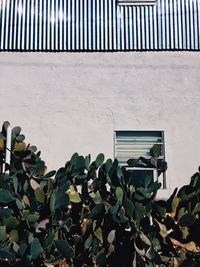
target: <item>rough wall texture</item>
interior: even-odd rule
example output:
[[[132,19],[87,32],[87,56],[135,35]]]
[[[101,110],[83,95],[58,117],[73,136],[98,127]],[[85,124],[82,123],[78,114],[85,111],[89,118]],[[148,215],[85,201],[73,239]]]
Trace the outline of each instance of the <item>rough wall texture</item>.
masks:
[[[169,167],[167,173],[167,182],[169,189],[173,190],[175,186],[180,186],[189,181],[190,177],[200,164],[200,124],[199,120],[200,114],[200,54],[191,52],[177,53],[163,52],[159,53],[70,53],[66,54],[36,53],[0,53],[0,78],[1,82],[0,91],[1,106],[0,111],[0,121],[9,120],[13,126],[20,125],[29,142],[37,146],[42,152],[43,157],[50,169],[62,166],[69,157],[76,151],[85,155],[90,152],[94,158],[98,152],[104,152],[107,157],[113,157],[113,131],[117,129],[138,130],[165,130],[166,157]]]

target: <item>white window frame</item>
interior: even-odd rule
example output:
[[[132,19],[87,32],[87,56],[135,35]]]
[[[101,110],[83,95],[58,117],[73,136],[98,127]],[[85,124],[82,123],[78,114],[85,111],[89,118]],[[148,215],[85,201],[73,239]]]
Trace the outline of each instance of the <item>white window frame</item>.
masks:
[[[117,133],[119,132],[123,133],[121,132],[129,133],[127,132],[139,133],[143,133],[148,135],[148,133],[151,134],[155,132],[155,133],[159,133],[161,135],[162,143],[161,141],[162,149],[162,154],[159,158],[158,156],[158,160],[165,160],[165,140],[164,131],[162,130],[115,130],[114,133],[114,158],[118,159],[117,158]],[[167,189],[166,179],[166,175],[164,172],[160,177],[159,179],[162,184],[162,189]],[[154,180],[158,180],[158,176],[155,173],[157,173],[157,170],[152,168],[143,168],[141,167],[137,168],[135,167],[131,169],[140,169],[141,171],[145,169],[154,171],[154,175]],[[129,168],[126,164],[121,163],[120,165],[126,167],[126,169],[130,169]],[[150,157],[141,155],[147,159],[150,159]],[[137,157],[136,158],[140,157],[140,155]],[[152,145],[153,147],[153,144]]]

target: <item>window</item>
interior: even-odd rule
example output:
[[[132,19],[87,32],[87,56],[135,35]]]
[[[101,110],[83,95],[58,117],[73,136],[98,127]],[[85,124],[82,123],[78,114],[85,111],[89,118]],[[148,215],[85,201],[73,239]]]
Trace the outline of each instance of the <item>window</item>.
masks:
[[[156,0],[118,0],[118,4],[121,5],[154,5],[156,2]]]
[[[157,159],[157,162],[161,162],[165,159],[164,136],[164,131],[115,131],[115,158],[118,159],[120,166],[127,166],[127,161],[132,158],[133,159],[138,159],[142,157],[146,159],[150,159],[152,158],[151,154],[151,150],[154,145],[159,145],[160,149],[160,155]],[[147,173],[152,176],[152,179],[157,180],[157,173],[155,168],[147,168],[144,164],[143,168],[141,163],[141,166],[132,168],[131,167],[127,167],[127,170],[133,172],[138,175],[136,176],[141,178],[147,174]],[[162,183],[164,188],[166,188],[165,175],[163,175],[163,179]]]

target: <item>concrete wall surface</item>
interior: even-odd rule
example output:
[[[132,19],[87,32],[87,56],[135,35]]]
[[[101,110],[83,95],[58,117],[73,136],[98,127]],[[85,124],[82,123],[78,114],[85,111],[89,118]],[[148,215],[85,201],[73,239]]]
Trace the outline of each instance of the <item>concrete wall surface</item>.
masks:
[[[168,189],[161,194],[167,194],[175,188],[187,183],[200,164],[200,54],[195,52],[154,52],[142,53],[130,52],[128,53],[0,53],[0,122],[7,120],[14,126],[19,125],[26,136],[26,140],[42,151],[42,157],[46,162],[49,170],[63,166],[67,159],[75,152],[85,155],[91,153],[94,159],[99,152],[105,153],[106,157],[114,157],[114,130],[165,130],[165,141],[166,159],[168,163],[167,180]]]

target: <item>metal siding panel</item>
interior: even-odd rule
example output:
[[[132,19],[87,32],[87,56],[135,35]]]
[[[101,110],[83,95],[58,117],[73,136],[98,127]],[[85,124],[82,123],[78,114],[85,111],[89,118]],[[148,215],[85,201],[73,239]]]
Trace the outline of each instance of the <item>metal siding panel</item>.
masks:
[[[133,9],[130,7],[128,7],[129,13],[129,19],[128,17],[129,21],[128,19],[129,27],[129,34],[130,46],[130,50],[133,50],[134,49],[133,44],[133,18],[132,20],[133,14]]]
[[[72,11],[71,15],[72,13],[71,18],[71,26],[72,24],[71,29],[71,45],[72,45],[71,49],[74,50],[75,50],[75,44],[76,42],[75,37],[76,37],[74,33],[75,33],[75,24],[76,18],[75,13],[76,15],[75,10],[75,0],[72,0],[72,6],[71,13]]]
[[[190,21],[189,6],[189,0],[186,0],[186,34],[187,38],[186,41],[187,39],[186,44],[186,48],[189,49],[190,47]]]
[[[68,20],[67,15],[67,5],[65,0],[64,1],[63,5],[64,13],[63,11],[64,16],[63,21],[63,32],[64,30],[63,35],[63,47],[64,51],[67,50],[67,18]]]
[[[162,49],[163,45],[162,47],[162,20],[163,18],[161,1],[164,1],[162,0],[158,2],[158,11],[157,15],[158,29],[158,48],[161,49]]]
[[[150,39],[149,28],[149,9],[150,11],[149,7],[145,6],[147,7],[144,7],[144,13],[145,29],[145,34],[146,32],[145,36],[146,38],[145,42],[146,44],[146,48],[148,51],[150,47],[149,43]]]
[[[22,38],[21,49],[24,50],[25,48],[26,33],[25,29],[26,17],[26,6],[27,2],[24,0],[22,2],[22,8],[23,6],[22,13]]]
[[[113,0],[113,6],[112,4],[113,14],[113,50],[117,50],[117,19],[116,15],[117,16],[116,12],[117,8],[116,2],[115,1],[117,0]]]
[[[169,49],[169,24],[167,12],[168,12],[168,1],[166,1],[166,5],[162,4],[162,49]]]
[[[42,38],[42,49],[46,50],[47,44],[46,39],[47,41],[47,9],[48,11],[47,7],[47,3],[46,1],[48,0],[44,0],[43,3],[43,8],[41,12],[42,12],[42,20],[43,34],[41,38]]]
[[[88,0],[88,50],[92,50],[92,5],[91,0]]]
[[[68,30],[67,34],[68,32],[67,41],[67,49],[70,50],[71,50],[71,0],[68,0],[68,8],[67,6],[68,14],[68,21],[67,19],[68,23]]]
[[[159,0],[154,6],[128,6],[118,5],[116,0],[12,0],[8,1],[2,0],[0,11],[0,50],[38,50],[73,51],[78,50],[88,51],[145,50],[163,50],[167,49],[172,50],[176,49],[200,50],[200,36],[199,5],[198,0]]]
[[[108,10],[108,1],[111,1],[109,0],[104,0],[104,50],[108,50],[109,46],[108,33],[109,25]],[[89,31],[90,33],[90,30]]]
[[[124,11],[125,7],[124,6],[121,10],[120,19],[120,50],[124,50],[125,48],[125,37],[124,22]]]
[[[190,26],[191,24],[190,30],[190,34],[191,32],[190,37],[191,37],[190,40],[191,49],[194,49],[195,45],[194,42],[195,38],[194,27],[194,1],[190,1],[189,3],[190,7]]]
[[[38,0],[35,0],[35,15],[34,17],[35,21],[34,19],[35,29],[35,35],[34,46],[34,50],[37,50],[38,48]]]
[[[96,50],[96,37],[97,39],[96,32],[96,2],[97,1],[93,0],[92,13],[92,49],[95,50]]]
[[[130,49],[129,40],[129,27],[128,12],[128,7],[125,7],[125,50],[129,50]]]
[[[101,41],[100,34],[100,1],[98,0],[96,0],[97,6],[96,13],[97,11],[96,20],[96,24],[97,30],[96,28],[97,40],[96,38],[97,42],[97,46],[96,49],[99,50],[100,50],[100,39]]]
[[[158,24],[159,16],[158,5],[157,5],[153,7],[153,12],[154,28],[153,34],[154,36],[154,45],[153,49],[159,49],[159,28]]]
[[[113,29],[112,25],[113,25],[112,8],[112,2],[109,0],[108,1],[108,15],[109,29],[108,33],[109,45],[109,50],[112,50],[113,46]]]
[[[183,44],[183,49],[186,49],[187,47],[187,43],[186,28],[186,23],[185,8],[185,1],[187,0],[183,1],[182,2],[181,8],[182,10],[182,34],[183,32],[182,36]]]
[[[200,49],[200,9],[199,11],[200,7],[200,0],[197,0],[197,8],[198,6],[197,11],[197,18],[198,22],[197,24],[198,30],[198,49]]]
[[[150,7],[149,10],[149,39],[150,45],[149,47],[152,51],[154,47],[154,33],[153,35],[154,31],[153,16],[153,7]]]
[[[50,22],[51,18],[51,11],[50,6],[51,8],[50,3],[50,2],[51,1],[47,0],[47,50],[50,50],[51,46],[50,44],[51,40],[51,20]]]
[[[10,25],[9,21],[10,19],[10,14],[9,16],[10,10],[10,3],[11,2],[7,1],[6,10],[6,24],[5,29],[6,27],[5,34],[5,50],[8,50],[8,40]]]
[[[178,15],[178,41],[179,39],[178,49],[182,49],[183,48],[182,35],[182,21],[181,6],[181,0],[178,0],[177,17]]]
[[[170,42],[171,44],[170,49],[174,49],[174,38],[175,40],[174,31],[174,15],[173,4],[174,0],[170,0],[170,38],[171,38]]]
[[[14,1],[12,0],[10,4],[11,5],[10,12],[10,31],[9,35],[8,39],[9,37],[8,43],[9,41],[9,49],[12,50],[13,48],[13,40],[12,35],[13,37],[13,19],[14,13],[13,15],[14,11]]]
[[[137,50],[137,31],[136,26],[137,28],[136,21],[137,21],[136,14],[136,9],[137,8],[133,7],[133,34],[134,48],[132,49]]]
[[[5,18],[6,8],[6,4],[5,0],[3,2],[2,0],[1,7],[1,42],[0,47],[3,51],[4,50],[4,46],[5,36],[4,37],[5,31]]]
[[[55,18],[54,22],[55,36],[54,43],[56,52],[58,50],[59,42],[59,35],[58,33],[59,29],[58,31],[59,25],[59,13],[58,4],[58,0],[56,0],[55,3]]]

